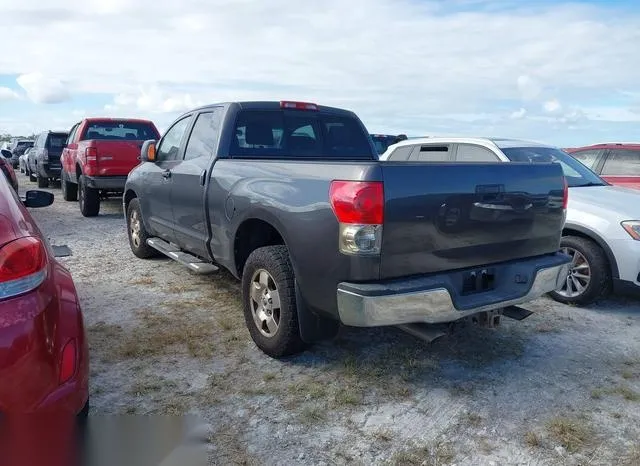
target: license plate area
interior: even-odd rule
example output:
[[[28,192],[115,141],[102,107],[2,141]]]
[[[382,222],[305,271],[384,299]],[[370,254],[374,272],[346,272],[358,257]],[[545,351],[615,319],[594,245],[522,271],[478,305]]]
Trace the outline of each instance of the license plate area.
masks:
[[[491,268],[483,268],[464,272],[463,275],[461,295],[469,295],[493,290],[495,286],[495,269]]]

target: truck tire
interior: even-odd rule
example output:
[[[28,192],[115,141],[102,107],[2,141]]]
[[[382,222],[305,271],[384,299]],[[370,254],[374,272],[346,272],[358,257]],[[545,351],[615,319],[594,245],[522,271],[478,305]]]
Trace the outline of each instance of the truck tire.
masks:
[[[160,252],[151,247],[147,243],[147,239],[152,236],[146,231],[142,217],[139,200],[135,198],[129,202],[127,209],[127,230],[130,247],[134,255],[139,258],[144,259],[160,256]]]
[[[78,181],[78,200],[81,213],[85,217],[92,217],[98,215],[100,208],[100,203],[99,190],[91,188],[87,186],[84,180],[84,176],[80,174]]]
[[[61,176],[61,187],[63,199],[66,201],[77,201],[78,185],[67,180],[63,172]]]
[[[588,239],[576,236],[566,236],[561,239],[561,251],[571,256],[572,260],[569,276],[561,288],[550,293],[551,298],[561,303],[581,306],[585,306],[605,297],[610,291],[612,282],[609,264],[605,253],[599,245]]]
[[[31,170],[28,170],[29,181],[34,182],[38,181],[37,180],[36,176],[34,174]]]
[[[306,346],[301,338],[297,314],[294,273],[286,246],[278,245],[258,248],[249,255],[244,267],[242,277],[243,303],[245,320],[251,336],[256,345],[266,354],[274,358],[278,358],[302,352]]]
[[[36,175],[37,180],[37,184],[38,188],[48,188],[49,186],[49,182],[48,178],[45,178],[43,177],[39,174]]]

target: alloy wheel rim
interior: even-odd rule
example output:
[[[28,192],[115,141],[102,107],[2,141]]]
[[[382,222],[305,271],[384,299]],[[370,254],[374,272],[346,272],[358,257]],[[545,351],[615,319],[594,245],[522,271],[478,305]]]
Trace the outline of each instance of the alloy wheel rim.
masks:
[[[140,221],[136,211],[133,211],[130,215],[130,234],[133,245],[137,248],[140,246]]]
[[[580,296],[585,292],[589,285],[591,280],[591,268],[586,258],[582,253],[575,249],[570,247],[562,247],[561,251],[572,258],[570,266],[570,270],[561,288],[556,292],[560,295],[566,298],[575,298]]]
[[[278,330],[281,316],[281,304],[279,291],[273,278],[265,269],[257,269],[253,275],[250,284],[250,304],[254,323],[261,334],[268,338],[274,337]]]

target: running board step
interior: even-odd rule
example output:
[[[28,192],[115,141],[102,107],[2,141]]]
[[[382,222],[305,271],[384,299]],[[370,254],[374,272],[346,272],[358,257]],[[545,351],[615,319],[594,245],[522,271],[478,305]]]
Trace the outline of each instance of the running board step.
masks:
[[[197,274],[209,274],[218,271],[218,267],[208,262],[203,261],[199,258],[180,250],[174,245],[159,238],[147,238],[147,244],[172,259],[184,265]]]
[[[419,323],[415,323],[411,324],[405,324],[397,325],[396,327],[403,331],[412,335],[428,343],[430,343],[435,340],[448,334],[447,328],[441,325],[430,325]]]
[[[512,319],[516,320],[521,321],[533,314],[533,312],[518,306],[513,305],[504,308],[501,314]]]

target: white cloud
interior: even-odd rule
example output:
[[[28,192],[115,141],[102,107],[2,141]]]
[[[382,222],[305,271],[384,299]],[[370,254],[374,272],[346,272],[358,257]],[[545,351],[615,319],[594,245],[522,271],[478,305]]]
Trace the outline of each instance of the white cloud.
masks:
[[[160,2],[149,0],[48,0],[4,0],[3,21],[11,44],[0,56],[0,74],[25,74],[37,63],[39,70],[54,70],[57,92],[27,89],[32,101],[58,101],[71,93],[75,102],[88,112],[105,112],[104,101],[93,109],[80,100],[85,93],[112,96],[107,111],[165,119],[177,112],[200,103],[249,99],[302,99],[354,109],[372,130],[427,134],[434,128],[452,132],[474,132],[496,128],[502,131],[529,131],[534,138],[556,137],[555,126],[566,129],[573,112],[593,106],[594,99],[627,98],[640,90],[640,27],[640,13],[621,13],[612,6],[589,7],[573,3],[526,6],[504,1],[500,8],[486,9],[494,2],[447,2],[423,0],[353,0],[346,8],[343,0],[318,2],[238,0]],[[593,114],[585,109],[571,137],[590,136],[592,130],[579,126]],[[545,104],[555,99],[563,105],[555,111],[545,111]]]
[[[16,81],[26,92],[28,97],[34,102],[48,104],[59,103],[69,99],[69,92],[60,80],[52,77],[46,76],[36,71],[35,73],[23,74],[18,77]]]
[[[15,100],[20,99],[20,98],[19,94],[12,89],[11,89],[7,87],[0,87],[0,102],[3,101]]]
[[[544,101],[543,107],[546,112],[551,113],[555,113],[559,112],[562,108],[561,104],[560,103],[557,99],[553,99],[545,102]]]

